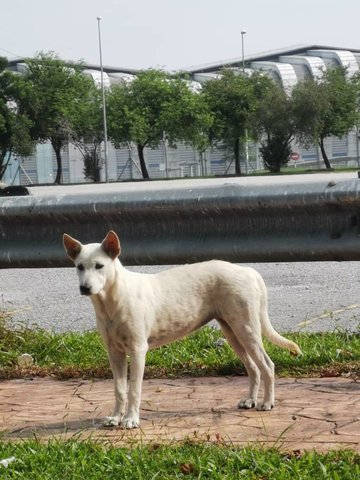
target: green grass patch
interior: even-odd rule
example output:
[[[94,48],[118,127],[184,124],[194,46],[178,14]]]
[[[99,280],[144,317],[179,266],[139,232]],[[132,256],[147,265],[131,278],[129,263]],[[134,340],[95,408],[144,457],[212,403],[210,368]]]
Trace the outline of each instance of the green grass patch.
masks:
[[[280,172],[276,173],[272,173],[265,170],[250,172],[246,176],[267,176],[298,175],[309,174],[309,175],[317,173],[331,173],[352,172],[356,172],[360,169],[351,167],[339,167],[335,166],[329,170],[324,167],[316,168],[310,168],[305,165],[298,166],[291,165],[284,167],[282,167]]]
[[[50,441],[46,443],[31,440],[18,443],[0,443],[0,458],[16,457],[14,461],[5,468],[0,465],[0,478],[5,479],[48,480],[61,479],[119,479],[134,480],[200,479],[223,480],[229,479],[264,480],[304,480],[309,479],[354,480],[360,477],[360,455],[350,451],[337,451],[324,454],[313,452],[301,454],[297,452],[284,454],[275,449],[249,448],[238,448],[230,444],[196,443],[189,441],[171,445],[160,445],[138,446],[131,448],[117,448],[111,445],[106,446],[90,441]]]
[[[100,337],[96,331],[56,333],[39,328],[31,328],[21,325],[16,328],[10,327],[4,316],[0,320],[0,379],[21,377],[27,374],[43,376],[51,374],[61,378],[91,377],[111,377],[107,355]],[[360,332],[335,331],[325,333],[293,333],[284,335],[297,342],[303,352],[303,356],[295,358],[285,351],[265,341],[265,347],[275,364],[277,376],[300,376],[319,375],[334,376],[344,374],[360,375]],[[232,375],[245,373],[242,365],[227,343],[221,344],[222,333],[214,328],[206,327],[187,338],[149,352],[147,356],[146,377],[168,378],[185,376]],[[26,352],[34,358],[34,365],[27,367],[18,367],[18,357]]]
[[[360,168],[354,167],[339,166],[335,165],[329,169],[326,168],[324,164],[320,165],[317,167],[310,167],[307,165],[301,164],[296,166],[290,163],[290,165],[281,168],[281,171],[276,173],[269,172],[268,170],[249,170],[246,174],[243,172],[240,177],[265,176],[300,175],[304,174],[327,173],[358,172]],[[173,180],[189,180],[189,177],[174,177],[170,178],[158,178],[154,180],[161,181],[165,182]],[[190,177],[192,180],[199,179],[209,178],[213,179],[214,177],[212,174],[207,176],[198,176]],[[222,175],[216,175],[215,178],[225,178],[234,177],[234,174]]]

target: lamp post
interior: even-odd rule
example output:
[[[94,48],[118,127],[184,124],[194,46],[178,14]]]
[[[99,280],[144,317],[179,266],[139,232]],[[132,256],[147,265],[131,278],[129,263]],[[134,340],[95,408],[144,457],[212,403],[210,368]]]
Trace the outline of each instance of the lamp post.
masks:
[[[357,163],[357,167],[360,168],[359,148],[359,143],[360,137],[359,130],[359,126],[356,126],[356,153]]]
[[[243,74],[245,71],[245,66],[244,49],[244,36],[246,33],[246,31],[244,30],[242,30],[241,33],[242,50],[242,66]]]
[[[249,162],[249,158],[248,137],[248,132],[246,127],[245,132],[245,171],[246,175],[248,172]],[[245,74],[245,66],[244,45],[244,36],[246,33],[246,31],[242,29],[241,34],[242,54],[242,69],[243,77]]]
[[[107,129],[106,108],[105,97],[104,78],[102,58],[101,34],[100,22],[102,18],[103,17],[97,16],[98,28],[99,51],[100,59],[101,83],[102,97],[103,117],[104,139],[104,152],[105,174],[105,181],[108,182],[108,162],[107,139]]]

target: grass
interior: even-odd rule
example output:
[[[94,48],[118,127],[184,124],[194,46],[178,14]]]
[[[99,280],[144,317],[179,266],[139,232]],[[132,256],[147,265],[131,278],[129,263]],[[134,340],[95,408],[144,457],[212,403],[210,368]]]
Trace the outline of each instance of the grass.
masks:
[[[305,165],[297,165],[291,164],[281,168],[281,171],[277,173],[272,173],[266,170],[256,171],[248,173],[248,176],[266,176],[289,175],[310,174],[319,173],[329,173],[352,172],[356,172],[360,169],[353,167],[339,167],[335,165],[332,169],[326,169],[325,166],[320,166],[320,168],[311,167],[311,168]]]
[[[0,320],[0,378],[17,378],[26,375],[45,376],[51,374],[61,379],[70,378],[106,378],[111,377],[107,355],[97,331],[56,333],[39,328],[31,328],[21,325],[16,328],[10,327],[4,316]],[[352,333],[338,330],[332,332],[320,333],[292,333],[285,336],[298,343],[304,354],[300,357],[294,358],[285,351],[265,341],[266,349],[276,366],[277,376],[333,376],[345,374],[360,376],[360,330]],[[245,373],[244,368],[227,343],[222,344],[222,332],[212,328],[205,328],[182,340],[149,352],[147,358],[145,377],[170,378],[186,376],[237,375]],[[17,361],[18,357],[25,353],[31,354],[35,363],[29,367],[19,367]]]
[[[281,172],[273,173],[265,169],[261,170],[254,170],[250,169],[247,174],[244,173],[240,176],[265,176],[288,175],[292,175],[322,173],[356,172],[358,172],[360,168],[356,167],[339,166],[335,164],[329,169],[326,168],[324,164],[320,164],[318,167],[312,166],[309,167],[308,165],[300,163],[295,166],[295,163],[291,163],[286,166],[281,168]],[[160,180],[164,181],[171,180],[176,180],[189,179],[189,177],[173,177],[171,178],[156,178],[155,180]],[[190,177],[191,179],[195,179],[214,178],[213,174],[206,176],[198,176]],[[236,176],[233,174],[222,175],[215,175],[218,177],[227,177]]]
[[[0,478],[5,479],[47,480],[68,479],[118,479],[135,480],[200,479],[223,480],[229,479],[264,480],[315,480],[354,480],[360,477],[360,455],[350,451],[337,451],[326,454],[319,454],[315,452],[283,454],[276,449],[248,448],[239,448],[221,441],[217,444],[201,443],[186,441],[178,444],[139,446],[131,448],[119,448],[90,441],[50,441],[46,444],[34,440],[17,443],[0,442],[0,458],[16,457],[14,461],[6,468],[0,466]]]

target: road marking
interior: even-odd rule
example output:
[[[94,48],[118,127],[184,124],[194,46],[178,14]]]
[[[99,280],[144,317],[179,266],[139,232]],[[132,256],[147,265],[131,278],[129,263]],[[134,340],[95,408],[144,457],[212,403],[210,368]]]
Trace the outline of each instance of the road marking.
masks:
[[[360,307],[360,304],[354,304],[343,308],[331,311],[325,313],[307,320],[301,322],[296,325],[299,327],[304,327],[310,324],[312,324],[319,320],[326,318],[328,318],[346,311],[352,310]]]

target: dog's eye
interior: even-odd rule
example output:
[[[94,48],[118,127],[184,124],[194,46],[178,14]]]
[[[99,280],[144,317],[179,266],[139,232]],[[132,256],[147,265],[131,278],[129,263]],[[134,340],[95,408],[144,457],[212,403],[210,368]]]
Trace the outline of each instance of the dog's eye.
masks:
[[[84,270],[84,266],[81,264],[80,263],[77,267],[77,268],[79,271],[83,271]]]
[[[103,265],[98,263],[95,264],[95,269],[99,270],[103,268]]]

